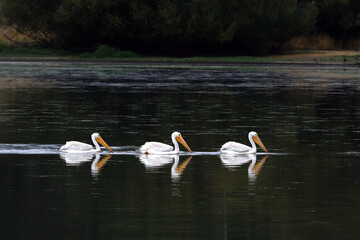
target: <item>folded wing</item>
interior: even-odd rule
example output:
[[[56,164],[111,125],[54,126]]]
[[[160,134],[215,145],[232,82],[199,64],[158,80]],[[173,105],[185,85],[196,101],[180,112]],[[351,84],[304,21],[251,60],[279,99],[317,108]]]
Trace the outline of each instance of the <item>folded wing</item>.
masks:
[[[144,153],[157,152],[171,152],[173,149],[173,147],[167,144],[162,143],[158,142],[146,142],[145,144],[140,147],[140,152]]]
[[[237,153],[248,152],[252,149],[250,147],[243,144],[231,141],[226,143],[221,147],[221,152],[233,152]]]
[[[93,149],[92,145],[76,141],[69,141],[59,149],[61,150],[59,151],[89,151],[93,150]]]

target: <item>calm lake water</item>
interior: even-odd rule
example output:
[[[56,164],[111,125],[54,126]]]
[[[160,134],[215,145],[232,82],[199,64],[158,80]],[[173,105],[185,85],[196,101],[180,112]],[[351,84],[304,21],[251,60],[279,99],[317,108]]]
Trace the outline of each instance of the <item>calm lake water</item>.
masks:
[[[4,63],[0,64],[0,181],[1,239],[358,239],[360,232],[360,96],[360,68],[353,66],[286,66],[248,65],[229,68],[189,68],[177,66],[164,69],[156,66],[140,67],[116,64],[68,63]],[[180,131],[194,153],[190,154],[183,149],[179,157],[164,157],[139,156],[136,151],[145,141],[159,141],[171,144],[170,136],[173,131]],[[91,143],[90,135],[97,131],[115,151],[114,155],[104,151],[95,155],[73,155],[59,154],[58,150],[68,139]],[[248,144],[247,133],[255,130],[271,154],[265,155],[260,148],[257,155],[232,157],[221,155],[219,149],[223,143],[232,140]]]

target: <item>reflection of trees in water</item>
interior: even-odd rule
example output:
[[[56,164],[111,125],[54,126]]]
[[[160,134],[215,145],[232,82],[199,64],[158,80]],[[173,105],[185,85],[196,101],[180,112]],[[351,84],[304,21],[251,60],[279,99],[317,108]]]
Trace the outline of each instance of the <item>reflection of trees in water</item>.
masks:
[[[360,111],[359,107],[360,97],[357,88],[347,83],[337,83],[333,82],[332,86],[323,91],[316,89],[308,90],[312,95],[308,98],[312,101],[303,107],[303,111],[299,110],[297,114],[296,128],[297,132],[297,138],[300,143],[304,144],[303,147],[305,151],[311,151],[315,149],[323,153],[330,152],[343,152],[355,145],[359,145],[359,142],[352,142],[352,139],[356,139],[356,135],[360,128],[360,118],[356,115]],[[348,144],[348,146],[344,146],[344,144]]]
[[[53,87],[53,85],[52,81],[39,81],[39,79],[33,78],[9,78],[7,79],[0,79],[0,88],[3,89],[18,89],[16,88],[27,89],[40,88],[45,89]]]
[[[300,75],[306,72],[311,72],[314,68],[307,68],[303,71],[293,73],[289,70],[271,68],[271,72],[265,68],[236,71],[212,70],[167,70],[141,69],[130,72],[122,72],[111,69],[109,74],[98,73],[104,70],[105,66],[88,65],[81,67],[73,65],[73,75],[79,75],[76,79],[72,79],[71,70],[61,70],[70,66],[58,64],[46,80],[44,70],[28,72],[31,82],[50,84],[51,88],[18,86],[12,79],[13,88],[0,90],[0,121],[3,126],[0,142],[62,143],[66,139],[75,137],[85,141],[89,133],[95,129],[111,139],[116,139],[118,145],[138,144],[147,140],[147,136],[167,135],[170,130],[182,128],[189,137],[189,144],[196,149],[212,151],[231,138],[235,140],[250,130],[256,130],[264,136],[266,142],[270,142],[272,147],[282,152],[295,152],[299,149],[306,151],[316,140],[314,132],[318,132],[344,143],[346,139],[355,138],[354,134],[359,127],[359,122],[356,114],[359,110],[357,81],[349,79],[343,73],[344,79],[328,77],[339,72],[321,71],[327,73],[326,78],[319,79]],[[9,73],[22,71],[21,65]],[[59,77],[64,77],[59,85]],[[52,79],[57,83],[56,88]]]

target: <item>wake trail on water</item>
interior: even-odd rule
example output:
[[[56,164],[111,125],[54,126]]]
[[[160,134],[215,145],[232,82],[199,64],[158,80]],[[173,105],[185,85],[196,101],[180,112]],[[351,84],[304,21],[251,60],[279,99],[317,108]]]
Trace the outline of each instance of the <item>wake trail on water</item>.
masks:
[[[62,144],[0,144],[0,154],[57,154],[61,153],[59,150]],[[101,152],[95,152],[92,154],[98,154],[121,155],[143,155],[138,152],[138,146],[111,146],[115,153],[111,153],[106,150],[103,147]],[[191,153],[184,151],[180,151],[179,154],[181,156],[196,156],[217,155],[221,155],[221,151],[195,151]],[[287,153],[269,153],[269,155],[287,155]],[[266,153],[261,153],[261,152],[256,155],[266,155]]]

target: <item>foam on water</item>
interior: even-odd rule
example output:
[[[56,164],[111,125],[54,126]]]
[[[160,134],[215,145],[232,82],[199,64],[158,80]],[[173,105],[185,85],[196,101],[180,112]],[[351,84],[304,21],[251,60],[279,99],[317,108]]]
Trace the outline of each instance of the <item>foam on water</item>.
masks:
[[[59,149],[62,145],[52,144],[0,144],[0,154],[57,154],[59,153]]]

